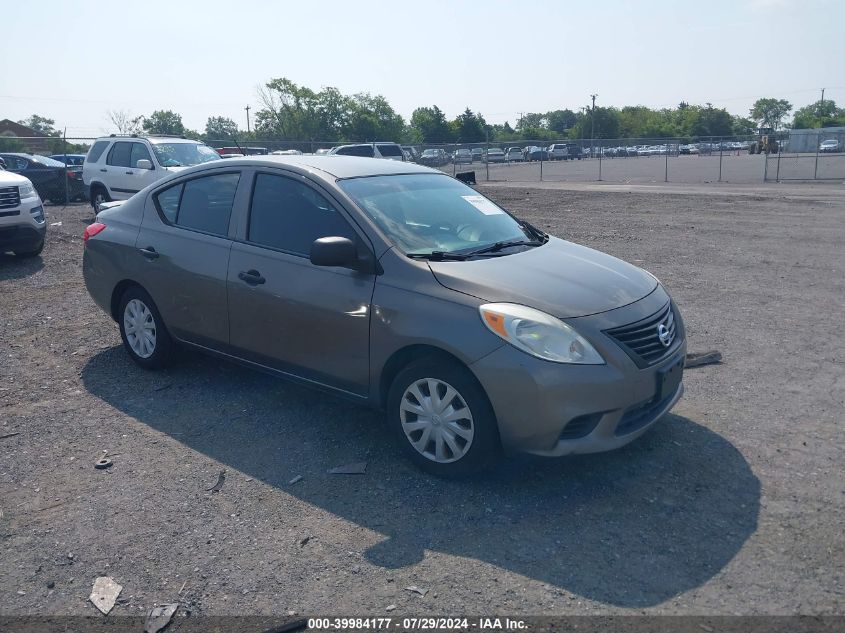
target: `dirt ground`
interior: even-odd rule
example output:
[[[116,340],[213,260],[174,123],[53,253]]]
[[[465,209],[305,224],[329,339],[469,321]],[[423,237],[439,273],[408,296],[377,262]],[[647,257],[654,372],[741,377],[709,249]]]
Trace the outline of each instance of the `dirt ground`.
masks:
[[[418,472],[400,456],[374,412],[205,356],[185,354],[175,367],[155,374],[138,369],[121,348],[116,325],[88,298],[81,277],[81,234],[91,215],[87,206],[47,207],[50,239],[42,257],[24,261],[0,256],[0,614],[97,614],[88,599],[95,576],[108,575],[124,586],[113,614],[145,615],[155,603],[178,602],[196,614],[386,614],[475,614],[845,614],[845,482],[843,458],[845,265],[845,198],[838,189],[823,196],[729,195],[719,190],[691,194],[515,187],[482,189],[513,211],[551,233],[613,254],[653,271],[672,292],[686,320],[690,351],[721,350],[725,363],[686,371],[686,395],[673,412],[640,440],[615,453],[550,460],[512,456],[490,475],[463,482],[442,481]],[[331,467],[366,460],[366,475],[331,475]],[[115,464],[105,471],[93,467],[104,450]]]

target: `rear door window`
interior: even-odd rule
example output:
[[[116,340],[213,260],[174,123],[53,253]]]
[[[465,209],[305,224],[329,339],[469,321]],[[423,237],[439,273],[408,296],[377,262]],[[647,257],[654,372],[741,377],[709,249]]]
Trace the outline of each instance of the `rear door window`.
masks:
[[[227,236],[234,199],[240,176],[238,172],[196,178],[170,187],[156,194],[155,202],[163,218],[169,223],[181,227],[223,237]]]
[[[357,145],[339,149],[336,154],[365,157],[374,157],[374,153],[373,146],[369,145]]]
[[[377,145],[378,149],[382,156],[389,157],[402,157],[403,155],[399,146],[391,144],[385,144],[383,145]]]

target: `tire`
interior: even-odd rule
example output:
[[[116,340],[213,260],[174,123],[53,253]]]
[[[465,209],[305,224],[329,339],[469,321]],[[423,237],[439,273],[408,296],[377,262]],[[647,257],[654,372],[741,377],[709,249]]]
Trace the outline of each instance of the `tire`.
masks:
[[[144,369],[155,370],[167,366],[172,358],[175,346],[165,326],[162,318],[154,302],[147,292],[138,286],[133,286],[124,291],[119,304],[118,323],[123,344],[133,361]],[[127,332],[127,327],[134,325],[134,331]],[[137,332],[140,328],[146,334],[138,336]]]
[[[111,201],[111,199],[104,187],[100,185],[98,185],[91,190],[91,205],[95,213],[99,213],[100,209],[100,204]]]
[[[45,240],[42,240],[36,248],[32,250],[18,250],[14,251],[16,256],[22,258],[28,258],[35,257],[41,254],[45,245]]]
[[[501,446],[495,414],[483,389],[469,370],[455,361],[434,357],[425,357],[412,362],[397,374],[388,393],[387,404],[387,422],[408,457],[423,470],[437,476],[449,478],[461,477],[484,470],[496,463],[501,454]],[[454,394],[447,403],[451,388]],[[432,387],[437,395],[432,399]]]

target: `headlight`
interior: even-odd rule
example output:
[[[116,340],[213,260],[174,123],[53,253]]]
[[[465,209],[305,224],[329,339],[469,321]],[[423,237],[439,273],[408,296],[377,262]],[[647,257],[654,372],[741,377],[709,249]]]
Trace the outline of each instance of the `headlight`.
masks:
[[[519,349],[536,357],[558,363],[587,364],[604,364],[604,360],[591,344],[582,337],[571,327],[559,319],[538,310],[516,304],[497,303],[481,305],[479,309],[482,320],[490,331]]]
[[[19,195],[21,199],[25,199],[33,197],[37,197],[36,189],[29,183],[19,185]]]

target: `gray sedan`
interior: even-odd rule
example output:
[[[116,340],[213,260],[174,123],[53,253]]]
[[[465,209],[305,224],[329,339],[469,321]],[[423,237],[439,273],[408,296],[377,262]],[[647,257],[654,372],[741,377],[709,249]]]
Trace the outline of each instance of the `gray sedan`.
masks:
[[[83,269],[89,294],[117,323],[127,352],[138,365],[151,370],[166,366],[177,346],[191,347],[385,410],[388,428],[414,462],[436,475],[458,475],[490,465],[504,448],[550,456],[611,450],[632,441],[668,412],[681,396],[686,343],[680,313],[658,280],[645,271],[600,252],[552,237],[514,216],[484,196],[442,172],[409,163],[353,157],[274,156],[238,158],[195,166],[151,185],[117,207],[104,210],[86,230]]]

